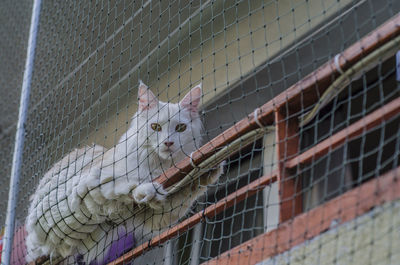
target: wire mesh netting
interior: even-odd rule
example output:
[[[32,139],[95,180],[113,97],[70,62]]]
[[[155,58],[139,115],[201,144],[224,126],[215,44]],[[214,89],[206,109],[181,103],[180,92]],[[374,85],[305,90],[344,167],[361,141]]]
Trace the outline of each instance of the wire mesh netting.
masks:
[[[400,237],[393,233],[400,225],[397,176],[400,154],[399,81],[396,77],[396,53],[400,43],[398,37],[400,2],[395,0],[327,1],[316,0],[248,1],[164,1],[42,1],[41,5],[25,134],[25,140],[15,219],[15,230],[10,264],[49,262],[65,264],[157,264],[300,264],[396,264]],[[3,184],[0,189],[0,222],[5,223],[14,140],[29,31],[32,2],[1,3],[1,81],[0,156]]]

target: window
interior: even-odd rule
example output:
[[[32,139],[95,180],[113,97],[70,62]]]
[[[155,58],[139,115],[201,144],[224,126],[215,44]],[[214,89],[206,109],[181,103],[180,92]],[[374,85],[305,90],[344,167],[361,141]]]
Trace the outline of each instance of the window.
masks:
[[[395,118],[381,124],[369,131],[363,133],[340,146],[332,149],[326,155],[314,159],[298,168],[296,174],[301,175],[304,180],[303,188],[305,189],[304,203],[305,209],[309,209],[345,192],[355,186],[382,175],[389,170],[398,167],[398,157],[396,157],[396,136],[398,132],[398,119]],[[376,67],[363,73],[360,78],[352,82],[331,104],[321,111],[317,118],[300,132],[302,149],[303,152],[358,121],[397,98],[399,94],[399,85],[395,75],[395,58],[392,57],[384,62],[380,62]]]

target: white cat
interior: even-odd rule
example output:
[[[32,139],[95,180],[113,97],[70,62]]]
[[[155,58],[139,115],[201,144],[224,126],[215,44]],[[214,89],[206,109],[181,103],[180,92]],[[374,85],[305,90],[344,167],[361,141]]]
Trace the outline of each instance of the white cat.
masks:
[[[64,257],[81,253],[87,263],[95,259],[102,261],[112,241],[117,239],[122,230],[126,232],[134,232],[137,239],[142,241],[151,237],[152,231],[158,231],[166,228],[186,214],[192,204],[206,189],[208,184],[214,183],[222,173],[222,166],[211,171],[178,192],[168,195],[163,187],[152,180],[200,147],[201,141],[202,124],[198,112],[198,106],[202,95],[201,84],[195,87],[177,104],[160,102],[144,83],[140,82],[138,93],[139,97],[138,112],[133,116],[129,130],[120,139],[117,145],[109,150],[97,145],[74,150],[57,163],[45,174],[33,196],[26,222],[27,237],[26,242],[28,252],[27,263],[41,256]],[[134,212],[133,202],[137,204],[147,204],[149,208],[140,208],[138,212]]]

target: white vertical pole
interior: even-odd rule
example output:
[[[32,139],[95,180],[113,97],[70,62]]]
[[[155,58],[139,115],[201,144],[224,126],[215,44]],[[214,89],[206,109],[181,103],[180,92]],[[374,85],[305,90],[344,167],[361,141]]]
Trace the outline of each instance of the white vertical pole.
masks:
[[[191,258],[190,263],[190,265],[198,265],[200,262],[200,258],[201,252],[200,254],[201,249],[202,241],[203,223],[201,222],[194,227],[193,232],[192,246],[190,258]]]
[[[263,190],[263,200],[264,208],[263,206],[264,222],[264,232],[267,232],[277,227],[279,223],[279,192],[278,194],[279,187],[277,181],[268,186]],[[277,160],[275,134],[277,130],[272,130],[266,134],[265,134],[264,138],[263,171],[264,176],[270,173],[277,168]]]
[[[32,13],[29,36],[26,61],[22,86],[20,101],[18,122],[17,125],[11,173],[10,179],[10,183],[5,228],[5,233],[3,243],[3,249],[1,255],[1,264],[6,265],[10,264],[11,253],[12,249],[15,218],[15,213],[16,203],[18,195],[19,183],[23,151],[24,144],[25,126],[27,115],[30,92],[32,71],[33,71],[33,65],[35,52],[37,31],[38,29],[41,0],[34,0],[33,3]]]
[[[163,265],[172,265],[173,263],[174,258],[173,253],[173,241],[175,240],[169,240],[165,247],[164,248],[164,261]]]

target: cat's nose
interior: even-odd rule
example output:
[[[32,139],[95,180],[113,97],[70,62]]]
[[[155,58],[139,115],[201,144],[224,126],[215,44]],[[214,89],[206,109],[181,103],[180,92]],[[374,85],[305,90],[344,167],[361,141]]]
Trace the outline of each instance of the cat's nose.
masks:
[[[168,147],[172,146],[172,145],[175,143],[171,141],[169,142],[164,142],[164,144]]]

